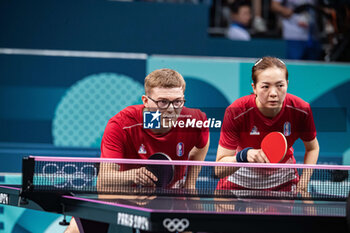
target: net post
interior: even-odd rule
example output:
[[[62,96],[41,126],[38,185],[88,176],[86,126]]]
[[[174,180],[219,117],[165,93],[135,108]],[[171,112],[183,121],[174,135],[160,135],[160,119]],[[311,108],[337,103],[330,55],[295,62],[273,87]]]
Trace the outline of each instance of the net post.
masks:
[[[33,179],[34,173],[35,161],[33,157],[23,157],[22,162],[22,193],[26,193],[32,191],[33,189]]]

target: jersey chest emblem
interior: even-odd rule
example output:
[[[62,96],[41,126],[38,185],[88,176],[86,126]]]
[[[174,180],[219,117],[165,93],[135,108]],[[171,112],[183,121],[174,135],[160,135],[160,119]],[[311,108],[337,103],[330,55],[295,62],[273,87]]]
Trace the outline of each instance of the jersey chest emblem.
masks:
[[[180,157],[184,155],[184,144],[183,142],[179,142],[176,147],[176,153],[178,157]]]
[[[250,135],[260,135],[260,132],[259,132],[257,127],[254,125],[250,133]]]
[[[140,147],[139,146],[138,154],[147,154],[147,152],[144,145],[142,143]]]
[[[285,122],[284,125],[283,130],[283,134],[286,136],[290,136],[291,134],[291,123],[289,122]]]

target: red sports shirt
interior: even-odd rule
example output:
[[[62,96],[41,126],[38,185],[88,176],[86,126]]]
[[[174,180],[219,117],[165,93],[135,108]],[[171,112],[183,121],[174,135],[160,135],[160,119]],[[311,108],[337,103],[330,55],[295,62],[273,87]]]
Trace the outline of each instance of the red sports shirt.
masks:
[[[209,128],[187,128],[175,127],[166,133],[162,134],[155,134],[149,129],[143,129],[143,105],[134,105],[124,109],[110,119],[105,129],[101,145],[101,158],[117,158],[140,159],[147,159],[153,154],[159,152],[165,153],[173,160],[188,160],[189,153],[193,147],[202,148],[207,144],[209,135]],[[178,120],[194,119],[204,121],[206,120],[206,115],[198,109],[191,109],[184,107],[181,112],[180,116]],[[181,179],[185,174],[185,166],[180,169],[176,165],[175,172],[175,180]],[[132,168],[128,166],[126,169]]]
[[[288,149],[282,163],[296,163],[293,153],[293,144],[299,137],[304,141],[312,141],[316,136],[316,130],[311,109],[309,104],[298,97],[290,94],[287,94],[280,112],[272,119],[264,116],[258,109],[255,100],[255,95],[246,96],[238,99],[229,106],[226,110],[222,127],[219,144],[224,148],[239,151],[244,148],[249,147],[256,149],[260,149],[261,142],[266,135],[271,132],[276,131],[283,133],[287,139]],[[270,174],[268,179],[262,179],[258,169],[244,169],[242,168],[233,174],[220,181],[217,188],[220,189],[234,189],[235,184],[241,187],[251,189],[270,189],[273,187],[277,187],[287,182],[292,183],[298,180],[298,174],[292,170],[288,172],[283,172],[279,170]]]
[[[259,150],[261,142],[266,135],[271,132],[276,131],[283,133],[287,139],[288,149],[285,157],[282,163],[292,158],[295,163],[292,146],[297,139],[300,138],[304,141],[312,141],[316,136],[316,130],[311,109],[309,104],[300,98],[290,94],[287,94],[280,112],[272,119],[264,116],[257,108],[255,100],[255,95],[246,96],[238,99],[229,106],[226,110],[222,127],[219,144],[226,149],[236,150],[240,150],[247,147],[252,147]]]

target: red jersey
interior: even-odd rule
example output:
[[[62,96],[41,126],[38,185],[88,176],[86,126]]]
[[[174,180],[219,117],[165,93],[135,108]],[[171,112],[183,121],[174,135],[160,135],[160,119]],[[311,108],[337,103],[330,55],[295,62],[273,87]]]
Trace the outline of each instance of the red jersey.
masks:
[[[174,127],[169,131],[163,134],[154,134],[151,129],[143,129],[143,105],[134,105],[126,108],[110,119],[105,129],[101,145],[101,158],[117,158],[140,159],[147,159],[153,154],[159,152],[165,153],[173,160],[188,160],[189,153],[193,147],[202,148],[207,144],[209,135],[209,128],[196,128]],[[180,116],[178,120],[194,119],[204,121],[206,120],[206,115],[199,110],[183,107]],[[181,166],[179,170],[179,166],[175,166],[175,181],[182,178],[185,174],[185,167]],[[129,166],[123,169],[130,169],[133,166]]]
[[[257,107],[255,100],[256,96],[254,94],[237,99],[226,110],[222,127],[219,144],[224,148],[239,151],[244,148],[249,147],[256,149],[260,149],[261,142],[266,135],[271,132],[276,131],[283,133],[287,139],[288,149],[282,163],[296,163],[293,153],[293,144],[299,138],[305,141],[312,141],[316,136],[316,130],[311,109],[309,104],[300,98],[290,94],[286,95],[281,111],[273,118],[269,118],[263,115]],[[240,187],[251,189],[269,189],[273,187],[277,187],[287,182],[294,183],[298,180],[298,175],[295,171],[291,170],[287,172],[279,170],[270,174],[268,179],[261,179],[259,169],[254,169],[242,168],[233,174],[220,181],[217,188],[220,189],[235,189],[235,183]]]
[[[300,98],[290,94],[286,95],[281,111],[272,119],[264,116],[257,107],[254,94],[237,99],[226,110],[222,127],[219,144],[224,148],[238,151],[247,147],[252,147],[255,149],[260,149],[261,142],[266,135],[271,132],[276,131],[283,133],[287,140],[288,147],[286,155],[282,162],[283,163],[291,159],[295,162],[292,145],[299,138],[305,141],[312,141],[316,136],[316,130],[310,105]]]

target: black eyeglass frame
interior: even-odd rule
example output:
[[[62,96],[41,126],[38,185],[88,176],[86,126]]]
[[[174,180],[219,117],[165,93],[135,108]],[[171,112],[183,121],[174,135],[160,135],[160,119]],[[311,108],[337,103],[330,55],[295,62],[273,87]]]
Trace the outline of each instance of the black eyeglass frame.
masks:
[[[157,107],[160,109],[168,109],[171,103],[173,105],[174,109],[178,109],[183,107],[186,101],[185,99],[180,99],[182,100],[176,99],[172,101],[166,99],[160,100],[158,100],[158,101],[151,98],[152,97],[147,96],[147,98],[148,98],[154,102],[155,104],[156,102]],[[162,101],[168,101],[168,103],[167,107],[161,107],[159,106],[159,102],[161,102]],[[182,102],[181,106],[177,107],[175,107],[174,102],[177,101],[182,101]]]

